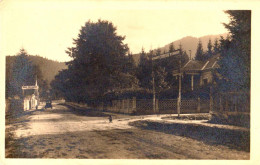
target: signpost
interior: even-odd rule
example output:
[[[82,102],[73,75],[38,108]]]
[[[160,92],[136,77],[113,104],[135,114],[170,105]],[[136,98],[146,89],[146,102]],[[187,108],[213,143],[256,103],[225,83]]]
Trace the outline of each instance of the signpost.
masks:
[[[23,90],[28,89],[38,89],[40,87],[36,86],[22,86],[22,88]]]
[[[37,83],[37,79],[36,77],[36,81],[34,86],[22,86],[22,88],[24,99],[24,110],[28,110],[35,106],[36,106],[36,110],[38,108],[39,100],[39,91],[38,93],[39,87]],[[24,90],[34,90],[34,94],[31,95],[30,99],[25,99],[24,92]],[[28,105],[30,106],[27,106]]]
[[[179,86],[177,102],[177,109],[178,117],[180,117],[181,101],[181,76],[182,78],[181,67],[182,51],[182,47],[180,43],[180,49],[174,50],[173,52],[169,52],[158,56],[151,57],[152,61],[152,69],[153,67],[153,62],[154,60],[158,60],[172,56],[177,56],[177,55],[181,56],[179,58],[179,74],[178,72],[179,78]],[[154,73],[152,70],[152,76],[153,80],[152,78],[153,88],[153,109],[155,113],[155,100],[156,102],[155,95],[155,86],[154,77]]]

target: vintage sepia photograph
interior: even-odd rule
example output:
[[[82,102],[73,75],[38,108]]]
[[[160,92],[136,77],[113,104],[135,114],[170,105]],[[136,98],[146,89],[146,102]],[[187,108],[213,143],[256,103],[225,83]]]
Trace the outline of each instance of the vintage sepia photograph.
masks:
[[[22,159],[105,159],[172,160],[250,160],[251,154],[251,85],[251,20],[253,13],[252,9],[214,8],[211,3],[209,8],[191,7],[194,0],[184,7],[177,8],[175,1],[130,2],[88,1],[10,0],[1,0],[0,4],[2,44],[1,53],[5,59],[5,90],[4,131],[4,158],[9,160]]]

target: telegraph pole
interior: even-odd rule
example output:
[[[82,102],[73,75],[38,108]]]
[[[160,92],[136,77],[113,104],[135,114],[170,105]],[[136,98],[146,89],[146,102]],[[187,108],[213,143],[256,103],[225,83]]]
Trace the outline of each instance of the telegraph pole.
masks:
[[[153,90],[153,110],[155,114],[156,112],[156,100],[155,87],[154,73],[155,72],[152,72],[152,76]]]
[[[155,114],[156,112],[156,100],[155,85],[155,81],[154,77],[155,77],[154,73],[153,64],[153,52],[151,49],[151,53],[152,67],[152,79],[153,93],[153,110]]]
[[[180,51],[179,66],[179,89],[177,103],[177,109],[178,117],[180,117],[181,102],[181,65],[182,51],[182,47],[180,43],[179,47],[180,46],[179,52]]]

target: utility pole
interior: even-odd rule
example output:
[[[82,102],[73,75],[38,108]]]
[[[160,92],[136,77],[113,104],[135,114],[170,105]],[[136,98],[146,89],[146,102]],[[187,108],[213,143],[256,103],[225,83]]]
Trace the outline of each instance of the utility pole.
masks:
[[[150,56],[151,54],[151,58],[152,62],[151,60],[152,64],[152,79],[153,93],[153,110],[155,114],[156,112],[156,99],[155,84],[155,78],[153,77],[155,77],[154,73],[153,62],[153,51],[151,50],[150,54],[151,52]]]
[[[191,50],[189,50],[190,54],[190,61],[191,59]]]
[[[156,112],[156,99],[155,86],[154,73],[152,70],[152,76],[153,90],[153,110],[155,114]]]
[[[180,43],[180,50],[179,48],[180,53],[179,64],[179,89],[177,103],[177,109],[178,117],[180,117],[181,102],[181,65],[182,51],[182,47]]]

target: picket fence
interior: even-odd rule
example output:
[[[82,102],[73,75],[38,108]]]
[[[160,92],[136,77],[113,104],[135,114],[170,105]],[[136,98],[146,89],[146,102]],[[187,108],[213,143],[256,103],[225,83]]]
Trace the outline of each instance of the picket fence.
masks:
[[[217,112],[229,114],[239,114],[237,113],[245,114],[249,114],[250,112],[250,95],[249,93],[237,92],[227,92],[225,93],[220,93],[216,95],[214,95],[214,99],[213,108],[214,112]]]
[[[128,99],[114,100],[108,103],[103,103],[100,105],[95,107],[95,109],[103,110],[120,113],[129,114],[150,114],[159,113],[157,114],[177,113],[177,99],[164,99],[160,100],[156,99],[155,104],[155,110],[154,112],[153,105],[153,100],[151,99],[141,99],[131,98],[133,99]],[[202,99],[198,98],[196,99],[182,99],[181,102],[181,113],[208,113],[210,108],[209,107],[209,99]]]

